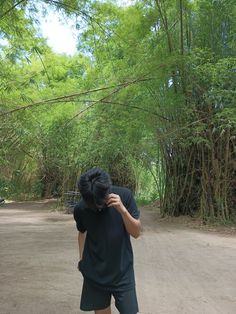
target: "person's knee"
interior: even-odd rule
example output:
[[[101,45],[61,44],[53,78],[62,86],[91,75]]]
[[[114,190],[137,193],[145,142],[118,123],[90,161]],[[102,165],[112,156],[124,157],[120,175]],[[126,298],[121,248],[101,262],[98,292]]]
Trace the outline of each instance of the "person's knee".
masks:
[[[96,309],[95,314],[111,314],[111,307],[110,306],[105,309],[101,310],[97,310]]]

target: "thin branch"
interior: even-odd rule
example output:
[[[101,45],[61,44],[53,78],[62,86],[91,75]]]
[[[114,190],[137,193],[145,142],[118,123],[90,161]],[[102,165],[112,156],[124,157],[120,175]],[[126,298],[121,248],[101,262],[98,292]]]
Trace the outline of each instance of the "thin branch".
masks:
[[[180,11],[180,49],[181,55],[184,55],[184,41],[183,26],[183,4],[182,0],[179,1]]]
[[[20,1],[16,3],[16,4],[6,11],[1,15],[0,14],[0,19],[1,19],[6,15],[9,13],[16,7],[20,4],[28,0],[20,0]]]
[[[116,102],[112,101],[100,100],[94,100],[84,99],[82,100],[76,100],[73,102],[90,103],[100,103],[98,102],[105,104],[117,105],[125,107],[128,109],[133,108],[131,109],[136,109],[140,111],[145,112],[149,114],[157,116],[162,119],[167,121],[171,121],[170,119],[159,114],[153,111],[148,110],[141,108],[140,107],[124,103]],[[70,100],[62,101],[64,100],[58,102],[71,102]]]
[[[170,54],[172,53],[173,49],[172,41],[170,35],[168,24],[167,15],[164,9],[165,8],[162,8],[160,1],[156,0],[155,1],[157,6],[160,14],[160,16],[162,20],[166,34],[168,43],[168,46]]]
[[[42,58],[40,53],[37,48],[34,48],[34,50],[38,56],[42,64],[48,80],[48,81],[50,85],[51,81],[45,65]]]
[[[68,9],[70,12],[75,13],[81,13],[83,18],[87,21],[88,20],[91,22],[95,22],[98,26],[104,33],[105,34],[107,34],[107,30],[93,17],[88,14],[88,13],[73,6],[63,3],[60,2],[55,0],[45,0],[45,2],[50,4],[50,3],[55,5],[58,6],[58,4],[61,8]],[[124,42],[129,45],[130,45],[128,42],[117,33],[113,30],[112,30],[114,34]],[[105,27],[108,29],[109,29],[107,26]]]
[[[68,126],[72,120],[83,114],[83,113],[87,111],[92,107],[94,107],[97,103],[102,102],[106,99],[118,92],[123,88],[127,88],[126,87],[137,82],[137,80],[136,80],[132,82],[129,82],[127,83],[122,86],[120,86],[104,97],[102,99],[98,100],[86,108],[81,111],[77,114],[75,115],[64,124],[63,128]]]
[[[72,102],[74,97],[79,97],[79,96],[88,94],[96,92],[102,91],[116,87],[122,87],[127,85],[127,83],[127,82],[116,85],[112,85],[107,87],[105,87],[89,90],[84,92],[76,93],[68,95],[61,96],[50,99],[40,101],[27,105],[15,108],[11,110],[4,112],[0,113],[0,117],[3,116],[5,116],[13,113],[19,111],[34,107],[47,104],[52,104],[62,100],[71,99]],[[151,78],[141,78],[143,79],[139,79],[129,82],[128,84],[131,84],[139,82],[151,80]]]
[[[182,130],[190,128],[188,127],[191,126],[200,122],[208,119],[208,117],[205,117],[194,121],[190,123],[185,125],[185,126],[178,128],[177,128],[174,130],[168,133],[164,134],[160,136],[158,136],[158,139],[161,140],[166,138],[171,135],[176,133],[181,130]]]
[[[153,115],[157,116],[162,119],[168,121],[170,121],[170,119],[159,114],[153,111],[151,111],[141,108],[137,106],[124,104],[124,103],[117,102],[103,101],[102,102],[102,103],[113,104],[117,105],[124,106],[127,108],[133,108],[143,112],[146,112]]]

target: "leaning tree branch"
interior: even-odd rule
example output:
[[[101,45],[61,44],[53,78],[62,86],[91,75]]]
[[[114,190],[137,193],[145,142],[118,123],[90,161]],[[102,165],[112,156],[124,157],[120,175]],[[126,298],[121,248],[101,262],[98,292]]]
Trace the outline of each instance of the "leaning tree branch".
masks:
[[[123,84],[124,85],[118,87],[114,90],[104,97],[96,101],[92,104],[75,115],[64,124],[63,128],[68,126],[73,119],[77,118],[77,117],[82,115],[83,113],[87,111],[93,107],[97,104],[104,101],[105,100],[113,95],[117,93],[122,89],[127,87],[128,86],[137,82],[139,80],[137,79],[131,82],[127,82]]]
[[[40,101],[32,103],[28,105],[18,107],[8,111],[2,112],[0,113],[0,117],[4,116],[23,110],[47,104],[53,104],[59,102],[57,101],[61,101],[69,99],[72,101],[76,97],[93,93],[110,89],[115,87],[120,88],[126,87],[128,83],[128,85],[129,85],[140,82],[151,80],[151,78],[140,78],[142,79],[138,79],[128,82],[122,83],[117,85],[113,85],[99,88],[86,91],[57,97]]]
[[[143,108],[141,108],[137,106],[126,103],[117,102],[113,101],[99,100],[94,100],[85,99],[81,100],[76,100],[73,102],[91,103],[95,103],[93,102],[99,103],[99,102],[103,104],[117,105],[125,107],[128,109],[136,109],[140,111],[145,112],[149,114],[154,115],[162,119],[167,121],[171,121],[170,119],[157,113],[153,111],[148,110]],[[70,102],[70,100],[66,100],[65,102]],[[59,102],[63,102],[64,101],[61,101]]]
[[[16,4],[6,11],[1,15],[0,14],[0,19],[1,19],[13,10],[15,9],[13,8],[15,8],[20,4],[28,0],[20,0],[20,1],[16,3]]]

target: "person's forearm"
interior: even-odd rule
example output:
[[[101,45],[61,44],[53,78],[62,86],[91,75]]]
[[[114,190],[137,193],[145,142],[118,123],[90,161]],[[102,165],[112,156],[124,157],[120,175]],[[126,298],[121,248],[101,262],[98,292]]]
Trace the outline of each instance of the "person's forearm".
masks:
[[[108,207],[114,207],[121,215],[126,228],[127,232],[135,238],[138,238],[140,234],[141,226],[140,220],[133,217],[131,215],[124,205],[119,195],[114,193],[110,193],[107,198],[106,203]]]
[[[80,261],[83,257],[83,254],[85,241],[87,232],[81,233],[80,231],[78,234],[78,239],[79,251]]]
[[[137,219],[133,218],[125,207],[122,208],[124,209],[120,212],[127,231],[129,234],[135,238],[137,238],[140,236],[141,224],[139,219]]]

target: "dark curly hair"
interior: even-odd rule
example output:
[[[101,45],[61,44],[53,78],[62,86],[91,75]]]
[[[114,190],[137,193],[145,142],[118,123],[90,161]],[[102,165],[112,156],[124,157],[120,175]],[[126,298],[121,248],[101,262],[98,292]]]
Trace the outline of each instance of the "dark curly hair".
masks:
[[[93,207],[101,207],[105,205],[105,199],[108,194],[109,194],[111,185],[112,184],[110,176],[108,173],[99,168],[93,168],[82,174],[78,182],[78,187],[81,194],[84,200],[87,204],[88,206]]]

